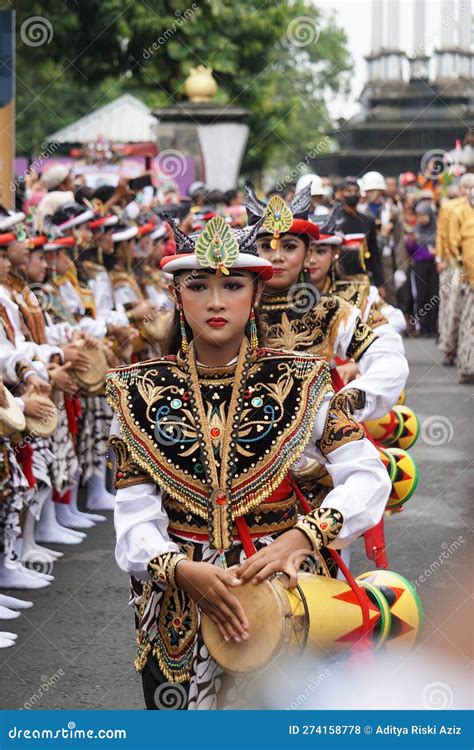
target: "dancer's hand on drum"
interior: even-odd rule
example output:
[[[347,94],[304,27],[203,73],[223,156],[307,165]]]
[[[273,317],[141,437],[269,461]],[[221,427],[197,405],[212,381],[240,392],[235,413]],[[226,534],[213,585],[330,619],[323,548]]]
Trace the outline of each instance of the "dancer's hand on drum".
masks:
[[[70,362],[73,368],[79,372],[84,372],[88,371],[90,367],[90,363],[88,359],[84,354],[79,347],[72,343],[65,345],[62,349],[65,363]]]
[[[74,395],[78,389],[78,384],[68,371],[72,366],[70,362],[67,362],[64,366],[52,365],[49,366],[49,376],[51,381],[55,386],[69,395]]]
[[[94,338],[91,334],[85,331],[74,331],[72,335],[72,342],[76,343],[80,342],[88,348],[98,348],[99,344],[98,340]]]
[[[288,586],[292,588],[296,586],[298,569],[303,561],[312,550],[310,542],[306,535],[297,529],[291,529],[280,536],[269,545],[259,550],[236,568],[235,574],[242,583],[252,582],[256,584],[279,572],[285,573],[290,578]]]
[[[46,396],[50,395],[52,389],[50,384],[34,373],[31,373],[28,377],[26,381],[26,388],[28,393],[36,392]]]
[[[222,636],[226,640],[232,639],[236,641],[247,640],[249,624],[241,604],[231,592],[229,587],[240,585],[240,581],[235,577],[234,570],[223,570],[209,563],[188,561],[183,561],[176,567],[175,576],[177,585],[189,594],[192,599],[216,626]]]
[[[50,419],[54,414],[54,406],[49,399],[41,395],[32,393],[31,394],[25,393],[22,397],[24,404],[24,412],[25,416],[41,419]]]

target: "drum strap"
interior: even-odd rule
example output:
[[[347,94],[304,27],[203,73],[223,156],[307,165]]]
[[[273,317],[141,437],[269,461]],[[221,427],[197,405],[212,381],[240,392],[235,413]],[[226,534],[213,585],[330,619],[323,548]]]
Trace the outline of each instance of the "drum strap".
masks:
[[[244,517],[240,515],[240,517],[234,519],[234,521],[239,537],[244,549],[247,558],[251,556],[256,553],[256,549],[251,536],[248,525]]]

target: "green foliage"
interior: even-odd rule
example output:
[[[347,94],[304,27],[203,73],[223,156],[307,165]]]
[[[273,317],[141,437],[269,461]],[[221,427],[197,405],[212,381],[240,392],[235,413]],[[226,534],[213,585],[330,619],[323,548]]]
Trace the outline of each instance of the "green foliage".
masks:
[[[197,0],[193,3],[174,0],[20,0],[17,4],[17,140],[19,153],[38,152],[45,136],[126,92],[136,95],[152,107],[184,98],[183,84],[191,68],[201,64],[211,67],[219,86],[218,101],[246,107],[251,112],[249,122],[251,134],[244,167],[247,173],[260,174],[266,166],[275,162],[290,167],[300,161],[330,125],[326,105],[327,97],[346,86],[350,65],[344,32],[308,0],[289,0],[263,3],[259,0]],[[24,42],[25,25],[32,16],[40,16],[48,20],[53,29],[53,39],[39,46],[30,46]]]

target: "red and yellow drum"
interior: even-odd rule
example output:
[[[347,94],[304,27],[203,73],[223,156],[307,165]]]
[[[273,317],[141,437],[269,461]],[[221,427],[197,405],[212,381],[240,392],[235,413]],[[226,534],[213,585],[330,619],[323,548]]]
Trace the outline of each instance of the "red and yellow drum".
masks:
[[[396,468],[394,477],[392,479],[392,490],[386,507],[390,510],[399,507],[408,501],[413,494],[418,484],[418,468],[416,463],[412,457],[404,450],[397,448],[387,448],[383,451],[394,459]]]
[[[360,575],[356,580],[362,584],[367,583],[379,590],[389,605],[391,617],[391,624],[390,631],[384,642],[384,648],[388,653],[400,647],[407,649],[411,648],[417,639],[421,629],[423,614],[422,603],[413,585],[401,575],[387,570],[375,570]]]
[[[362,611],[354,591],[345,581],[307,573],[299,573],[297,589],[286,589],[281,575],[256,585],[250,583],[234,589],[233,593],[241,603],[249,621],[249,640],[239,642],[225,641],[209,618],[203,613],[201,626],[203,639],[213,659],[227,672],[238,675],[260,670],[276,658],[283,656],[291,656],[303,652],[325,657],[328,652],[335,653],[347,651],[361,637]],[[381,588],[368,581],[360,582],[367,601],[374,648],[382,646],[391,633],[391,617],[390,608]]]
[[[396,447],[406,450],[413,446],[418,438],[420,430],[419,420],[413,410],[404,405],[396,405],[393,410],[401,425],[401,429],[396,439],[392,444]]]
[[[385,415],[377,419],[364,422],[364,426],[375,441],[384,445],[391,445],[396,441],[403,428],[403,426],[394,410],[392,410]]]

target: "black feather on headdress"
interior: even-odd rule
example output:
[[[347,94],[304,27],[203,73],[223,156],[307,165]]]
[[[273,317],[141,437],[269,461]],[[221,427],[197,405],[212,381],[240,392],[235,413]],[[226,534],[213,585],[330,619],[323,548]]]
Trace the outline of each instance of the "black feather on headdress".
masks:
[[[161,213],[161,217],[169,224],[174,235],[177,247],[177,254],[184,253],[195,253],[195,245],[193,237],[190,236],[181,231],[170,214],[163,210]]]

